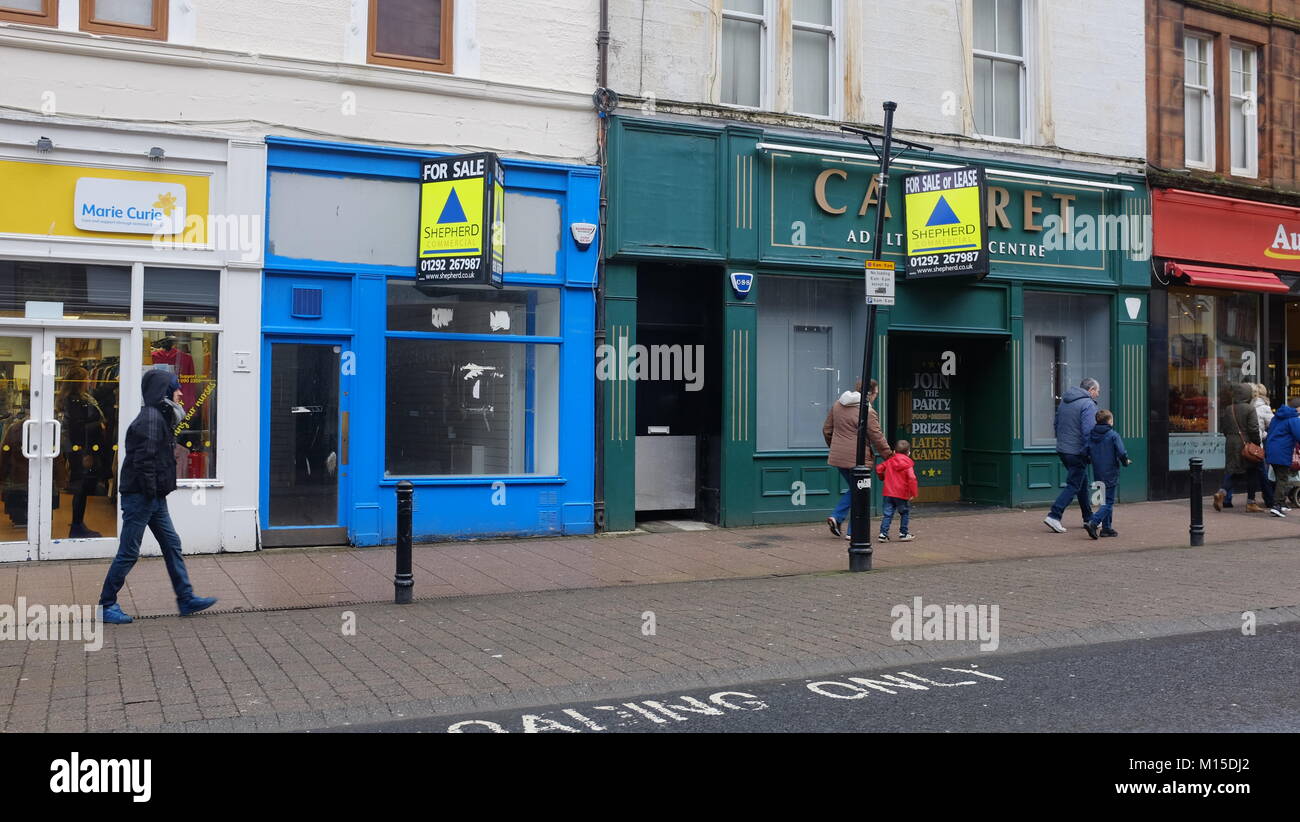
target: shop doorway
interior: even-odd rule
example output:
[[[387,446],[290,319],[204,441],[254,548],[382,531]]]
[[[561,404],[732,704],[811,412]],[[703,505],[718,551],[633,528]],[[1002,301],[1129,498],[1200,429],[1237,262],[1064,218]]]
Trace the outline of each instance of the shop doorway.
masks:
[[[889,401],[884,405],[885,418],[883,426],[892,446],[901,438],[910,441],[919,489],[917,503],[953,503],[977,501],[963,484],[965,462],[973,451],[996,449],[1010,411],[1007,397],[986,390],[988,381],[1005,358],[1006,339],[891,332],[889,336],[888,377]]]
[[[4,500],[0,519],[0,561],[83,558],[110,555],[115,551],[119,526],[116,482],[122,423],[121,397],[122,357],[127,335],[63,329],[29,327],[0,329],[0,495]]]
[[[722,440],[722,269],[713,267],[658,265],[642,265],[638,271],[636,345],[622,358],[636,386],[636,439],[635,498],[637,520],[693,520],[717,524],[720,519]]]
[[[347,544],[340,480],[347,476],[349,463],[349,412],[345,406],[344,376],[346,364],[343,341],[319,341],[273,340],[266,345],[268,385],[264,395],[269,398],[265,420],[262,544],[266,547]]]

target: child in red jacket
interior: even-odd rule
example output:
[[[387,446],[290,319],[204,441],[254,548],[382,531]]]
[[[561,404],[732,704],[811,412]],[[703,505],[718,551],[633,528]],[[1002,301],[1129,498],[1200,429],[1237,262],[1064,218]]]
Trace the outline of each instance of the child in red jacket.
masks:
[[[888,534],[894,514],[898,512],[900,519],[900,532],[899,541],[911,541],[915,536],[909,531],[910,509],[910,500],[916,498],[918,491],[918,483],[913,469],[914,463],[910,456],[910,443],[906,440],[899,440],[894,449],[894,455],[876,466],[876,473],[884,479],[883,497],[884,509],[878,541],[886,543],[890,539]]]

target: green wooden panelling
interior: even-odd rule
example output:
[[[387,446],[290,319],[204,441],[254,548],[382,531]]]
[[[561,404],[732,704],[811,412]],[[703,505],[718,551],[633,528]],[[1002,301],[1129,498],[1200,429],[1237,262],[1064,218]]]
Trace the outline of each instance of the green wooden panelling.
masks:
[[[610,172],[611,255],[634,254],[639,256],[708,259],[721,259],[725,252],[723,224],[727,213],[723,197],[726,176],[723,159],[721,130],[683,127],[665,128],[657,124],[649,128],[625,120],[611,132]]]
[[[723,335],[723,367],[724,379],[722,409],[723,464],[720,523],[729,527],[754,524],[756,511],[762,509],[755,501],[761,498],[761,486],[755,462],[756,420],[755,403],[757,399],[756,382],[757,319],[756,302],[761,296],[757,279],[750,294],[745,301],[738,301],[730,290],[729,277],[721,278],[720,287],[725,288]]]
[[[623,378],[606,380],[603,386],[605,394],[604,445],[604,488],[606,508],[606,531],[632,530],[635,526],[635,383],[622,374]],[[636,344],[636,266],[612,264],[606,265],[606,343],[617,348],[620,338],[625,338],[628,347]]]
[[[891,311],[890,327],[895,330],[942,330],[948,333],[959,333],[963,331],[1004,334],[1008,332],[1007,286],[1000,284],[975,284],[949,281],[950,282],[909,283],[899,289],[898,303]]]

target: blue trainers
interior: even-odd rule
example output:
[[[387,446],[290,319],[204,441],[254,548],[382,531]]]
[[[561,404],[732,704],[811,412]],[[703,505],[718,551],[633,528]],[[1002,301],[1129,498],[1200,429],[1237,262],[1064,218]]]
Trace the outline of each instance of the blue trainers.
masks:
[[[206,597],[194,596],[186,603],[179,605],[179,611],[182,616],[188,616],[210,608],[218,601],[216,597]]]
[[[102,621],[107,624],[129,624],[133,622],[133,618],[123,612],[119,604],[114,604],[103,609],[102,614]]]

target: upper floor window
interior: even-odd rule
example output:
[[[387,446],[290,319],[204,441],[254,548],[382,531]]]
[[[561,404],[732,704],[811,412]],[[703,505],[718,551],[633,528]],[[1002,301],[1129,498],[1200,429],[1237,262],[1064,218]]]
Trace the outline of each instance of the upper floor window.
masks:
[[[80,30],[93,33],[110,34],[161,40],[167,40],[168,0],[81,0],[80,15]]]
[[[827,117],[831,116],[835,103],[835,55],[834,0],[794,0],[792,12],[793,74],[793,108],[796,113]]]
[[[370,0],[369,23],[368,59],[370,63],[448,73],[452,71],[452,0]]]
[[[1214,169],[1214,114],[1212,40],[1207,37],[1188,35],[1184,38],[1185,94],[1185,162],[1190,167]]]
[[[57,12],[58,0],[0,0],[0,20],[52,26],[57,25]]]
[[[766,12],[767,0],[724,0],[723,5],[721,56],[721,99],[723,103],[757,108],[762,105],[764,90],[764,75],[767,63],[766,44]]]
[[[1233,44],[1230,48],[1230,107],[1231,171],[1233,175],[1255,177],[1258,172],[1258,135],[1256,114],[1257,98],[1257,50],[1252,46]]]
[[[976,132],[981,135],[1017,140],[1023,139],[1023,129],[1025,101],[1025,72],[1024,13],[1023,0],[974,0],[973,19],[974,25],[973,52],[974,74],[974,115]]]

